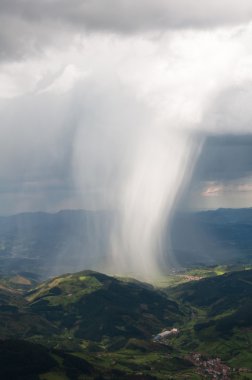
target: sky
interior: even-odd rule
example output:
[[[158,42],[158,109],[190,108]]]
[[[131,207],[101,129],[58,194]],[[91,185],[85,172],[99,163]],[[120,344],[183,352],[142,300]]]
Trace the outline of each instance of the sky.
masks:
[[[102,209],[120,209],[127,230],[138,210],[134,204],[139,204],[142,217],[133,227],[137,232],[150,214],[154,224],[146,227],[146,231],[160,226],[161,210],[170,210],[175,206],[184,209],[204,209],[222,207],[252,207],[252,104],[252,4],[250,0],[145,0],[71,0],[0,0],[0,215],[39,210],[51,212],[69,208]],[[118,235],[126,233],[123,228]]]

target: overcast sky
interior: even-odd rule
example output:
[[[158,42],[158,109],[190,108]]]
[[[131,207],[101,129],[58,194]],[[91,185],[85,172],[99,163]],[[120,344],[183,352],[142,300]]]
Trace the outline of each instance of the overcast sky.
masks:
[[[146,165],[150,171],[150,181],[155,180],[160,187],[165,172],[173,176],[163,181],[163,185],[174,190],[164,194],[152,189],[156,196],[175,198],[179,190],[183,195],[182,207],[203,208],[252,206],[252,85],[252,0],[134,0],[21,0],[0,0],[0,215],[33,210],[55,211],[67,208],[118,208],[128,195],[119,196],[123,188],[137,188],[135,178],[144,177]],[[162,153],[174,150],[173,154],[167,155]]]

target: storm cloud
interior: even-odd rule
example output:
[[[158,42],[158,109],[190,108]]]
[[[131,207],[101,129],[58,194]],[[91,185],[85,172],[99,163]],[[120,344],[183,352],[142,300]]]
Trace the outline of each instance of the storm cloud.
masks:
[[[252,20],[252,5],[250,0],[231,1],[227,0],[219,1],[215,0],[200,2],[196,0],[138,0],[134,1],[122,0],[106,0],[102,1],[96,0],[74,0],[70,2],[66,0],[37,1],[27,0],[2,0],[0,4],[0,56],[1,60],[25,59],[32,54],[41,54],[50,46],[60,45],[63,49],[65,44],[69,44],[74,35],[85,33],[108,33],[125,35],[130,34],[162,33],[168,30],[220,28],[229,26],[244,25]]]
[[[220,193],[227,188],[241,191],[250,187],[216,184],[250,176],[250,158],[245,158],[246,148],[231,147],[228,139],[216,135],[247,135],[251,133],[252,33],[252,1],[205,1],[187,0],[169,1],[153,0],[59,1],[3,0],[0,4],[0,152],[1,212],[9,213],[34,210],[58,210],[64,208],[111,209],[118,211],[119,222],[111,233],[111,259],[120,268],[145,272],[154,271],[160,251],[160,235],[176,204],[189,183],[200,183],[200,196]],[[233,153],[240,157],[228,168]]]
[[[226,182],[252,176],[252,135],[232,135],[212,136],[207,139],[204,145],[204,147],[195,167],[193,179],[200,181],[221,181]]]

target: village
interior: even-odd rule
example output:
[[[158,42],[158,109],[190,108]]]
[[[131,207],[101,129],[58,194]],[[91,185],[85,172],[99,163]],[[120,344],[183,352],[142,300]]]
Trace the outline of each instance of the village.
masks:
[[[222,362],[220,358],[215,358],[209,359],[203,358],[201,354],[199,353],[193,353],[189,355],[185,358],[188,360],[197,367],[198,367],[198,374],[210,377],[210,375],[213,380],[217,379],[226,380],[230,380],[230,374],[232,370],[232,369]]]
[[[195,352],[190,354],[185,357],[189,361],[195,366],[197,367],[197,372],[202,376],[209,378],[209,377],[213,380],[231,380],[231,374],[235,372],[243,373],[250,372],[247,368],[232,368],[225,364],[219,357],[215,358],[207,358],[200,353]],[[165,345],[169,345],[171,337],[177,336],[182,332],[177,328],[173,328],[170,330],[165,330],[153,337],[153,342],[160,343]]]

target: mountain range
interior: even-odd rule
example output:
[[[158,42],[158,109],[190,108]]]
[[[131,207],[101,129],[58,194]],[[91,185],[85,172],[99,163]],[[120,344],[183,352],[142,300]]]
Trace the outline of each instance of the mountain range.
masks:
[[[11,274],[23,271],[35,273],[43,278],[87,268],[100,270],[104,268],[110,240],[110,232],[115,218],[115,214],[105,211],[66,210],[53,214],[39,212],[0,217],[0,266],[2,274]],[[184,267],[208,265],[237,264],[252,262],[252,209],[218,209],[220,210],[192,213],[176,213],[169,228],[164,235],[164,253],[167,263],[167,267]]]

